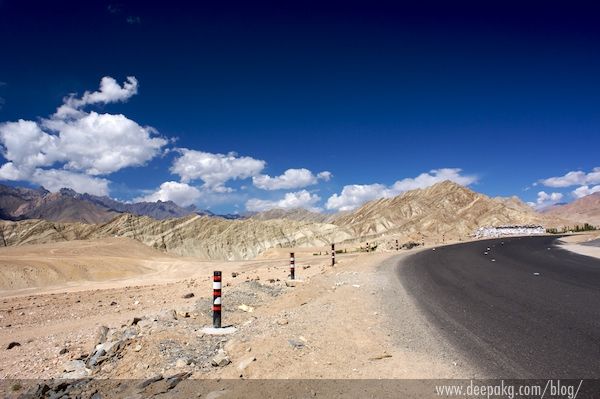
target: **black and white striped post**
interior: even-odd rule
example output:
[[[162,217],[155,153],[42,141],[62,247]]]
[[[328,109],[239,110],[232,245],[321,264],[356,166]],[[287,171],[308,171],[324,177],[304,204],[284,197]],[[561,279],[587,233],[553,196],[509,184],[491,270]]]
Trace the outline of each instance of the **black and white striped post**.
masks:
[[[295,259],[293,251],[291,254],[290,252],[290,279],[293,280],[295,279]]]
[[[331,244],[331,265],[334,266],[336,262],[335,257],[335,244]]]
[[[213,308],[212,306],[213,314],[213,328],[221,328],[221,293],[222,283],[221,278],[222,276],[221,271],[214,271],[213,278]]]

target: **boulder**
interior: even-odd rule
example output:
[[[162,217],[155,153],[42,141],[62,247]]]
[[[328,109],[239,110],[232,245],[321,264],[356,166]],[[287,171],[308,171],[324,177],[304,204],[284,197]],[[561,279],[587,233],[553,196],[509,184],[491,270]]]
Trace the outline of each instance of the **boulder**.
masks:
[[[231,361],[223,349],[219,350],[217,354],[212,360],[211,364],[216,367],[223,367],[228,365]]]

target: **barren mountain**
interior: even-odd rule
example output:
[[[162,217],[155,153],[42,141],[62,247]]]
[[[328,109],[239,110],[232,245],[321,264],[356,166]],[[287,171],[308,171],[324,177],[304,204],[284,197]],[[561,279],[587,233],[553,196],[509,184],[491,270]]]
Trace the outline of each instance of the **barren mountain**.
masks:
[[[192,214],[213,215],[208,211],[200,211],[194,206],[182,207],[171,201],[164,201],[128,203],[117,201],[106,196],[96,196],[88,194],[78,194],[71,190],[73,197],[93,203],[102,207],[114,210],[121,213],[129,213],[141,216],[148,216],[158,220],[170,218],[175,218],[187,216]]]
[[[424,189],[419,189],[406,192],[394,198],[374,200],[351,213],[337,218],[333,223],[351,230],[355,235],[367,238],[376,237],[384,233],[397,233],[413,238],[439,237],[452,238],[466,238],[477,228],[482,226],[514,224],[532,224],[555,225],[556,221],[537,213],[531,208],[514,199],[493,199],[450,181],[445,181]]]
[[[579,223],[589,223],[593,225],[600,225],[600,191],[581,198],[567,204],[558,205],[548,208],[542,212],[547,215],[558,217],[570,220]]]
[[[41,219],[52,221],[94,223],[104,223],[119,215],[119,212],[79,199],[63,191],[52,193],[42,188],[38,189],[16,188],[0,185],[0,214],[2,218],[8,220]]]
[[[214,215],[210,212],[197,210],[194,206],[182,207],[171,201],[167,201],[128,203],[117,201],[106,196],[96,196],[88,194],[79,194],[73,190],[64,188],[55,193],[51,193],[43,188],[33,189],[0,185],[0,218],[7,220],[42,219],[59,222],[79,222],[95,224],[108,222],[115,217],[125,213],[129,213],[137,215],[145,215],[160,220],[170,218],[176,218],[195,214],[208,215]]]
[[[270,210],[253,214],[250,217],[251,219],[258,220],[289,219],[287,220],[305,221],[323,223],[331,222],[335,217],[335,215],[319,213],[310,211],[303,208],[287,209],[274,208]]]
[[[86,239],[98,239],[112,236],[133,238],[147,245],[163,251],[186,256],[195,256],[205,259],[251,259],[266,249],[297,246],[302,247],[322,246],[334,242],[340,242],[353,238],[350,232],[335,225],[285,220],[258,221],[249,219],[243,220],[234,220],[196,215],[183,218],[158,221],[148,217],[125,214],[103,225],[87,225],[79,223],[55,223],[46,221],[32,220],[16,222],[0,222],[1,244],[8,246],[45,243]]]
[[[394,198],[372,201],[353,212],[337,216],[332,223],[322,223],[305,220],[291,220],[291,217],[310,219],[316,217],[308,211],[272,212],[261,216],[264,220],[253,218],[235,220],[197,215],[174,219],[156,220],[149,217],[124,214],[104,224],[93,225],[78,223],[55,223],[47,221],[33,220],[0,223],[0,245],[13,246],[85,239],[100,239],[110,237],[128,237],[165,252],[208,259],[251,259],[269,249],[296,247],[317,247],[335,243],[354,243],[366,240],[376,240],[384,236],[430,241],[466,238],[478,227],[492,225],[519,224],[541,224],[545,226],[557,226],[565,224],[563,220],[537,213],[531,208],[514,199],[493,199],[448,181],[427,188],[410,191]],[[285,217],[270,220],[270,216]]]

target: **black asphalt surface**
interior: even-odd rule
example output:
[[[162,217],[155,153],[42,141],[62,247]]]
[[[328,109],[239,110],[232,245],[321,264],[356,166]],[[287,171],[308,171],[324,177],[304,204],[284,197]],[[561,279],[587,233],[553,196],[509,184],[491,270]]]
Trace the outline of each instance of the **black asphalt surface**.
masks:
[[[433,328],[439,328],[446,337],[467,355],[468,359],[487,372],[491,378],[600,378],[600,259],[575,254],[556,247],[556,237],[538,237],[510,238],[480,241],[426,250],[408,257],[398,269],[403,284],[425,312]]]

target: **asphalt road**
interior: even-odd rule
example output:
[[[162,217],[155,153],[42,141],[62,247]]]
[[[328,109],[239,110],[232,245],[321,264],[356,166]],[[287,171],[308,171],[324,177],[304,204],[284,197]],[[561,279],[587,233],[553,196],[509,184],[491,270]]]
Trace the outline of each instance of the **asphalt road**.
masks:
[[[600,259],[575,254],[554,246],[556,237],[527,237],[479,241],[427,250],[408,257],[398,269],[402,283],[426,314],[433,328],[439,328],[446,337],[492,378],[600,378]]]

